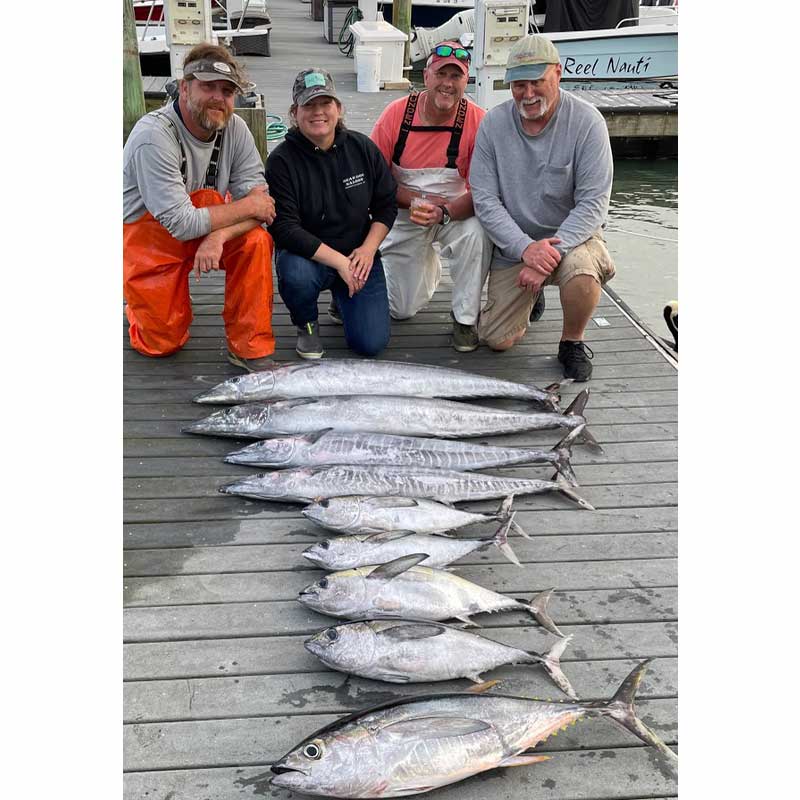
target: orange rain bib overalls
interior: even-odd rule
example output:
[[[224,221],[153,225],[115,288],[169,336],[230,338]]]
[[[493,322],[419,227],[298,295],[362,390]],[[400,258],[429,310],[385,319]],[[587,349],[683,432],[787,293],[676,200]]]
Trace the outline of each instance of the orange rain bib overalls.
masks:
[[[202,239],[183,241],[174,238],[148,211],[133,223],[123,224],[124,293],[131,346],[147,356],[166,356],[179,350],[189,338],[188,329],[193,318],[188,278],[193,268],[194,257]],[[271,236],[261,227],[257,227],[224,244],[219,266],[226,272],[223,317],[229,350],[242,358],[257,358],[273,354],[275,347],[271,324],[273,302],[272,265],[273,244]],[[223,132],[219,132],[203,187],[189,195],[194,207],[201,208],[224,203],[224,198],[216,189],[216,169]],[[181,171],[185,181],[185,156],[179,136],[182,160]]]

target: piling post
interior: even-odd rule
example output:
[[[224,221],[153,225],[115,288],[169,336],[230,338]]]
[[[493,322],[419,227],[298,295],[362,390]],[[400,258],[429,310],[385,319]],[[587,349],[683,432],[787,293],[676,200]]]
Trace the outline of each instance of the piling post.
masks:
[[[404,54],[403,61],[404,77],[407,77],[410,66],[411,15],[412,11],[412,0],[394,0],[392,8],[392,25],[399,30],[406,34],[408,38],[404,46]]]
[[[139,57],[134,12],[131,0],[123,0],[123,146],[134,124],[146,113]]]

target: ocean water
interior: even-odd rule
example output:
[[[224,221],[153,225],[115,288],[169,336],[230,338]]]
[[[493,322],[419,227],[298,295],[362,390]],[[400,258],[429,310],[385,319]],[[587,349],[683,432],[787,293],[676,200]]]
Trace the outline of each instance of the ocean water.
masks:
[[[618,272],[609,285],[657,335],[671,338],[663,319],[663,308],[669,302],[678,298],[678,159],[643,160],[639,159],[615,159],[615,172],[607,227],[604,236]]]

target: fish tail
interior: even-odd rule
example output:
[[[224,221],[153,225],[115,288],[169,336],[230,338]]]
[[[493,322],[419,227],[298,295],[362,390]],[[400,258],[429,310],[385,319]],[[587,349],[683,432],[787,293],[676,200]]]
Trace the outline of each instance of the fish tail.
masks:
[[[561,474],[556,474],[555,477],[558,488],[560,492],[578,504],[582,508],[586,510],[597,510],[590,503],[574,491],[573,487],[570,484]]]
[[[510,520],[510,529],[527,539],[531,540],[533,538],[514,520],[515,512],[511,513],[511,509],[515,495],[510,493],[502,502],[501,505],[496,513],[495,518],[503,522]]]
[[[569,680],[562,670],[560,663],[560,658],[569,643],[573,637],[571,635],[567,637],[559,640],[552,646],[548,652],[543,655],[538,654],[532,651],[528,651],[528,654],[541,664],[556,685],[568,696],[572,699],[577,701],[578,697],[573,688]]]
[[[554,589],[552,588],[537,595],[526,607],[536,620],[538,624],[555,635],[563,638],[564,634],[560,631],[548,613],[547,608],[549,601]]]
[[[551,450],[555,458],[554,463],[558,473],[564,476],[572,486],[579,486],[578,482],[570,461],[572,454],[572,445],[582,434],[586,426],[584,424],[578,426],[566,434]]]
[[[508,542],[508,532],[513,522],[516,511],[508,516],[507,520],[500,526],[493,539],[492,542],[510,561],[518,566],[522,566],[519,560]]]
[[[555,413],[561,413],[560,400],[560,389],[564,382],[560,383],[556,382],[543,388],[544,396],[538,402],[545,408]],[[572,379],[567,379],[565,382],[570,383]]]
[[[564,413],[565,416],[577,416],[582,417],[589,397],[589,389],[584,389],[579,393],[568,407]],[[584,423],[584,426],[576,441],[589,447],[593,452],[600,453],[604,452],[602,448]]]
[[[631,732],[647,744],[653,747],[673,763],[677,764],[678,756],[665,744],[661,738],[637,717],[634,702],[635,696],[647,667],[652,659],[646,659],[634,668],[625,679],[610,701],[598,701],[585,704],[588,709],[592,709],[600,715],[609,717],[617,723]]]

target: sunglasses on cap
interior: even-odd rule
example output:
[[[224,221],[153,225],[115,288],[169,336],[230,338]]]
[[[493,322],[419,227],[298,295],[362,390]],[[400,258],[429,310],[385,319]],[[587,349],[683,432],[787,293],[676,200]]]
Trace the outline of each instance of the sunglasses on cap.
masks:
[[[449,45],[439,45],[434,50],[433,55],[443,57],[453,56],[457,59],[462,61],[469,62],[471,58],[469,51],[463,48],[453,47]]]

